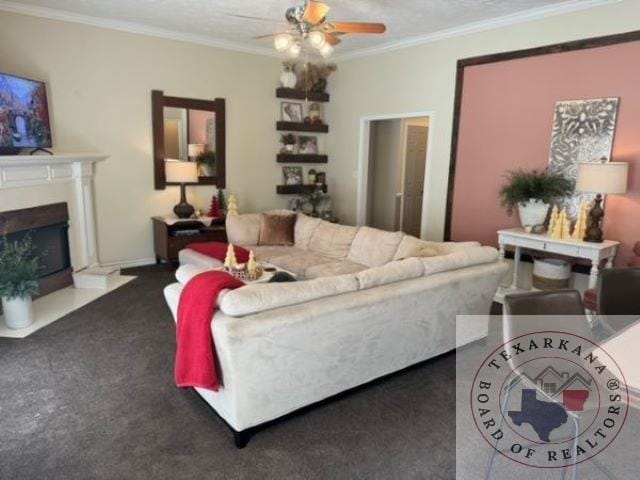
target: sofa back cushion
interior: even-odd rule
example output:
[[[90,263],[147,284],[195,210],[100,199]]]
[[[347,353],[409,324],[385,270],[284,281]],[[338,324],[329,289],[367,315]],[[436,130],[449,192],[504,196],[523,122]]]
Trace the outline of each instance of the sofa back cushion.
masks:
[[[360,290],[371,288],[378,286],[405,280],[419,277],[423,275],[424,267],[420,259],[414,258],[410,258],[403,260],[390,262],[381,266],[368,269],[355,274]]]
[[[312,280],[296,282],[251,284],[241,288],[224,292],[220,301],[220,310],[228,316],[243,316],[267,310],[294,305],[344,293],[358,291],[358,282],[353,275],[341,275],[337,276],[320,278]]]
[[[347,260],[371,267],[375,267],[383,265],[392,260],[403,236],[403,232],[389,232],[364,226],[359,228],[352,243],[347,256]]]
[[[347,255],[353,240],[358,230],[358,227],[347,226],[335,224],[325,221],[321,221],[311,237],[308,247],[310,250],[330,258],[344,259]]]
[[[244,214],[240,215],[228,215],[226,219],[226,230],[228,242],[235,245],[248,246],[258,245],[260,229],[260,214]]]
[[[296,214],[277,214],[261,213],[260,219],[259,245],[284,246],[290,246],[294,244],[294,227],[297,216]]]
[[[308,249],[311,238],[313,234],[322,221],[321,219],[311,217],[301,213],[298,214],[294,229],[294,235],[295,245],[297,248]]]
[[[498,258],[498,252],[495,248],[486,246],[472,246],[465,248],[456,250],[448,254],[427,258],[420,259],[424,267],[424,275],[426,276],[446,271],[449,271],[484,264],[496,262]]]

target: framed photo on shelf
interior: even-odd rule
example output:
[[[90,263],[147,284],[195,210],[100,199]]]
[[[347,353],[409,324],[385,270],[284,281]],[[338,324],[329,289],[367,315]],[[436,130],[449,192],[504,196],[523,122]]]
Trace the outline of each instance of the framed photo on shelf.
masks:
[[[299,123],[303,122],[303,108],[302,103],[294,102],[281,102],[281,116],[283,121],[290,122],[295,122]]]
[[[303,174],[302,167],[298,166],[283,166],[283,171],[284,185],[303,185]]]
[[[298,137],[298,152],[301,154],[318,154],[318,143],[317,136],[302,136],[302,135]]]
[[[326,183],[326,173],[324,172],[317,172],[316,175],[316,184],[320,184],[325,185]]]

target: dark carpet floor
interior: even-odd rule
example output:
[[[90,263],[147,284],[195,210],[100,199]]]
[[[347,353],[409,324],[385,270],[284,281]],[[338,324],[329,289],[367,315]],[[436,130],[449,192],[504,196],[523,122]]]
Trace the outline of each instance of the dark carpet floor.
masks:
[[[455,355],[447,355],[366,387],[351,394],[258,432],[244,450],[236,450],[229,429],[193,391],[178,390],[173,384],[174,324],[162,296],[162,287],[171,282],[174,274],[163,267],[147,267],[128,271],[138,279],[22,340],[0,338],[0,479],[12,479],[299,479],[329,479],[356,478],[379,479],[450,479],[455,477]]]

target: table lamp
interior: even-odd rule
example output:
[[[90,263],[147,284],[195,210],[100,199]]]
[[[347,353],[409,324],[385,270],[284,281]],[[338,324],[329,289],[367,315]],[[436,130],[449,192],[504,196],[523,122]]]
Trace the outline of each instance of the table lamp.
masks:
[[[584,241],[599,243],[603,241],[603,237],[602,224],[604,216],[604,211],[601,205],[603,199],[602,194],[625,194],[627,189],[628,163],[619,162],[607,162],[604,158],[602,162],[580,162],[578,165],[578,171],[575,192],[590,193],[595,193],[597,194],[587,218],[587,228]]]
[[[187,183],[198,183],[198,167],[196,162],[190,162],[168,159],[165,162],[166,183],[176,183],[180,184],[181,193],[180,202],[174,207],[173,212],[180,218],[189,218],[194,212],[194,207],[187,203],[185,187]]]
[[[207,148],[207,144],[188,144],[188,157],[190,158],[194,158],[205,152]]]

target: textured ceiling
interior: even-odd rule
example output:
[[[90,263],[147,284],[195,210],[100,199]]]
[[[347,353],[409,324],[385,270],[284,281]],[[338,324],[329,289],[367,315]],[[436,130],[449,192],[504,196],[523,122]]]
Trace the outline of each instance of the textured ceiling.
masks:
[[[294,0],[22,0],[18,4],[24,7],[34,6],[117,22],[128,22],[148,27],[213,40],[220,40],[235,46],[247,48],[271,48],[269,40],[251,40],[252,36],[265,34],[278,29],[278,24],[234,18],[228,14],[248,15],[282,20],[288,7],[304,2]],[[386,23],[388,30],[384,35],[346,36],[336,53],[348,53],[367,48],[391,44],[476,22],[481,22],[534,9],[580,3],[579,1],[553,0],[324,0],[333,8],[327,18],[337,21],[369,21]]]

